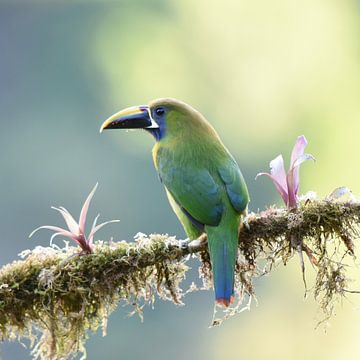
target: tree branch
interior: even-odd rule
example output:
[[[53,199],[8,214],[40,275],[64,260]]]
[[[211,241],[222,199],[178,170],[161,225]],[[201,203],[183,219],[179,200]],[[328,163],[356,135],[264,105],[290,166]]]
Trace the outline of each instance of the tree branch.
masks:
[[[188,268],[186,264],[191,253],[201,259],[200,274],[203,289],[211,287],[211,268],[205,242],[180,243],[175,238],[164,235],[149,235],[139,234],[133,243],[124,242],[112,243],[96,242],[93,254],[79,256],[77,248],[67,246],[61,249],[54,247],[38,247],[31,251],[22,252],[24,259],[5,266],[0,270],[0,330],[3,338],[12,339],[23,337],[33,339],[33,356],[45,359],[60,359],[81,351],[85,353],[84,343],[87,329],[95,330],[102,325],[105,334],[107,317],[120,301],[128,303],[141,317],[144,304],[155,302],[155,296],[181,304],[186,293],[198,288],[194,285],[185,293],[179,286]],[[295,211],[271,208],[257,214],[249,214],[239,232],[239,257],[237,262],[235,283],[238,302],[233,308],[225,311],[225,318],[239,311],[244,295],[254,296],[253,279],[271,270],[279,263],[285,263],[297,252],[305,254],[316,270],[316,280],[313,292],[327,318],[332,314],[336,298],[354,290],[347,289],[347,278],[345,272],[348,260],[354,257],[354,239],[358,237],[358,226],[360,222],[360,203],[324,200],[304,203]],[[41,338],[37,340],[31,331],[35,328],[40,330]],[[218,319],[214,319],[214,325],[221,323]]]

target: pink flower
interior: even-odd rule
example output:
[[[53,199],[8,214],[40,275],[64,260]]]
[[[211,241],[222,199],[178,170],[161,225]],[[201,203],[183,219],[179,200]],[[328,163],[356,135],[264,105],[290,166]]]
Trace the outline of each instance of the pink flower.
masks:
[[[75,241],[82,249],[82,253],[92,253],[93,238],[96,232],[106,225],[110,223],[119,222],[119,220],[114,220],[102,223],[103,224],[96,225],[99,215],[95,218],[90,232],[87,238],[85,235],[85,229],[88,210],[92,199],[99,184],[96,184],[92,191],[88,196],[82,208],[79,219],[79,222],[77,223],[69,212],[65,208],[61,207],[60,208],[52,207],[52,209],[57,210],[63,217],[67,225],[68,230],[59,227],[53,226],[42,226],[36,229],[31,233],[29,237],[32,237],[38,230],[42,229],[46,229],[51,230],[55,232],[52,236],[50,242],[57,236],[60,235],[67,237]]]
[[[286,174],[282,155],[280,155],[270,162],[270,173],[259,173],[256,177],[264,175],[270,177],[284,202],[289,209],[297,207],[299,186],[300,179],[299,175],[300,165],[307,160],[316,160],[311,154],[305,154],[304,150],[307,145],[307,141],[304,135],[298,137],[296,142],[292,151],[289,171]]]

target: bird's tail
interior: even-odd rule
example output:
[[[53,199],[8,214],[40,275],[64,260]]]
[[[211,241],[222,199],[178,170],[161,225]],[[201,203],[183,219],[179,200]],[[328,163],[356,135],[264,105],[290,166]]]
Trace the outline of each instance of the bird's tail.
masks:
[[[224,220],[216,227],[206,227],[206,231],[208,236],[208,242],[211,262],[212,264],[213,278],[216,303],[221,304],[227,307],[234,301],[234,274],[238,248],[238,231],[239,219],[228,221]]]

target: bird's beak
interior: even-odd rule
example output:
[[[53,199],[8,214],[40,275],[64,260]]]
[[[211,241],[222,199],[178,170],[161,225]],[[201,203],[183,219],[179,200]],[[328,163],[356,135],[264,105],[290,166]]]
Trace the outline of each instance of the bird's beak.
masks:
[[[158,124],[153,120],[151,116],[149,106],[145,105],[144,105],[127,108],[116,113],[108,118],[102,125],[100,129],[100,134],[103,130],[112,129],[130,129],[141,128],[146,129],[155,128],[159,128]]]

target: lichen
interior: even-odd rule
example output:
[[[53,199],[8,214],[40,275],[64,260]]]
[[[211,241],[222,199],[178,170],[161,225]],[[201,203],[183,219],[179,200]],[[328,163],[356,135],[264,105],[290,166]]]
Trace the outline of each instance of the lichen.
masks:
[[[292,243],[293,236],[300,241],[300,246],[302,251],[316,270],[316,279],[312,291],[324,315],[319,324],[328,319],[333,315],[338,302],[349,292],[357,292],[348,289],[349,280],[346,274],[350,262],[355,260],[355,251],[354,240],[359,237],[360,212],[360,203],[352,201],[342,202],[328,200],[321,201],[303,201],[296,212],[279,209],[271,208],[259,214],[250,214],[252,227],[256,226],[256,231],[252,231],[246,228],[243,229],[243,237],[245,241],[241,242],[241,232],[239,247],[246,257],[249,263],[256,265],[262,259],[266,259],[266,265],[262,273],[267,273],[281,263],[285,264],[293,257],[297,250]],[[304,282],[306,287],[305,277]]]
[[[176,252],[167,247],[171,242],[167,236],[151,235],[145,242],[142,236],[133,245],[125,242],[96,245],[93,254],[78,256],[76,249],[69,247],[67,252],[50,248],[28,252],[26,260],[14,262],[1,269],[0,274],[0,330],[3,338],[14,339],[21,337],[29,337],[34,343],[36,330],[42,334],[33,350],[33,358],[48,359],[64,359],[75,355],[80,351],[84,352],[84,344],[87,337],[87,330],[94,330],[106,323],[106,319],[120,301],[127,303],[141,316],[142,305],[154,302],[156,293],[163,299],[172,301],[177,304],[181,303],[182,294],[179,285],[188,269]],[[157,260],[159,252],[163,255],[161,263]]]
[[[128,304],[129,314],[138,314],[142,319],[144,306],[153,305],[157,297],[178,305],[183,304],[186,293],[198,290],[212,288],[211,265],[206,245],[202,242],[190,248],[180,247],[176,238],[165,235],[150,235],[138,234],[134,242],[95,242],[92,254],[79,255],[78,249],[67,245],[63,248],[53,247],[40,247],[22,252],[23,259],[4,266],[0,271],[0,331],[3,339],[15,340],[22,338],[30,339],[34,358],[47,359],[65,359],[82,352],[86,357],[85,344],[90,330],[95,331],[101,326],[105,335],[107,318],[119,303]],[[312,291],[324,314],[324,319],[328,319],[334,312],[336,303],[351,290],[348,286],[349,282],[346,271],[355,254],[354,241],[359,237],[360,203],[351,201],[343,202],[328,200],[303,201],[295,212],[272,207],[258,214],[250,213],[239,233],[239,256],[237,262],[235,277],[236,302],[229,309],[216,308],[212,325],[218,325],[227,318],[249,308],[252,299],[256,299],[254,280],[270,271],[281,263],[286,264],[298,251],[290,239],[294,236],[299,242],[301,251],[314,267],[316,271],[316,278]],[[187,262],[190,257],[197,257],[200,262],[200,272],[201,286],[193,283],[187,291],[180,287],[188,269]]]

